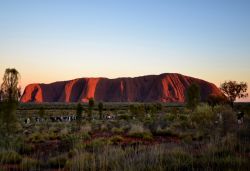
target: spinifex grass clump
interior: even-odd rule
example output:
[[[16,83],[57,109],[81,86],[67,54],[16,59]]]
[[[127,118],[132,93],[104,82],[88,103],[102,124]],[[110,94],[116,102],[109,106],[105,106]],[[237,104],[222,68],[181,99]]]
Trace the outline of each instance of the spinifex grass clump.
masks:
[[[142,124],[138,123],[139,124],[132,124],[130,129],[128,133],[128,136],[136,138],[141,138],[149,140],[152,139],[152,132],[151,134],[150,130],[145,129]]]
[[[35,159],[28,157],[24,157],[23,156],[22,161],[20,164],[20,170],[26,171],[33,170],[41,170],[42,165],[41,162],[36,159]]]
[[[16,152],[14,151],[2,151],[4,152],[0,152],[0,163],[3,164],[19,164],[22,160],[22,156]]]

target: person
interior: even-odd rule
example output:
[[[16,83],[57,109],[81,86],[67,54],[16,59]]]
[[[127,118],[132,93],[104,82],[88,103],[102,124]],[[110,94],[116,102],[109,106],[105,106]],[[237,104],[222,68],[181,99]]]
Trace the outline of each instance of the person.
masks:
[[[243,124],[244,114],[244,113],[245,112],[242,111],[238,112],[237,116],[238,124]]]
[[[26,123],[24,124],[30,124],[30,118],[26,118],[24,122]]]

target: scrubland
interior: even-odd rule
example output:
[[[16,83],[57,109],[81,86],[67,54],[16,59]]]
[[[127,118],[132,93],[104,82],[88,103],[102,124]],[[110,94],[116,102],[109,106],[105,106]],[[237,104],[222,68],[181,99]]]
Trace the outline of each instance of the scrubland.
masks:
[[[55,109],[48,104],[44,106],[45,114],[42,122],[36,122],[33,117],[39,117],[39,105],[24,107],[18,112],[19,125],[16,133],[12,135],[2,134],[0,141],[0,170],[105,170],[138,170],[225,170],[250,170],[250,112],[248,104],[237,108],[245,112],[243,124],[238,124],[236,111],[232,110],[230,106],[222,105],[211,107],[206,104],[201,104],[194,110],[190,110],[182,106],[165,106],[161,104],[147,104],[137,103],[135,104],[126,104],[104,105],[103,115],[104,119],[99,117],[98,108],[94,108],[91,118],[88,118],[87,107],[83,106],[85,110],[82,114],[82,119],[68,122],[53,122],[48,118],[52,115],[59,116],[61,109],[62,115],[75,114],[75,105],[68,106]],[[31,119],[29,124],[23,122],[28,116]]]

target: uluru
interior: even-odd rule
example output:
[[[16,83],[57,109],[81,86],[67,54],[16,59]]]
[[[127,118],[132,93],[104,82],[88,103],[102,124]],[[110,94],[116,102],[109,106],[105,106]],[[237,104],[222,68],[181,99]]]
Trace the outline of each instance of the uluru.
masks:
[[[60,81],[48,84],[29,84],[25,89],[20,101],[24,103],[29,102],[38,102],[36,103],[45,102],[87,102],[89,98],[93,98],[97,101],[110,102],[177,102],[181,103],[185,102],[185,96],[187,88],[193,83],[200,85],[201,95],[201,100],[205,101],[210,94],[221,95],[220,89],[212,83],[199,79],[175,73],[165,73],[158,75],[149,75],[130,78],[132,77],[125,77],[112,79],[100,77],[98,78],[82,78],[66,81]]]

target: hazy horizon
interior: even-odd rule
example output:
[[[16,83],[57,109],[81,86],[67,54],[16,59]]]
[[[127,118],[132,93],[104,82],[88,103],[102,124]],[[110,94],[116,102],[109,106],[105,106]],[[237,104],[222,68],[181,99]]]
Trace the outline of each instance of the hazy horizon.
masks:
[[[177,73],[205,80],[213,83],[218,86],[225,81],[232,80],[246,82],[250,85],[250,7],[250,1],[244,0],[238,1],[234,0],[208,1],[191,0],[187,1],[139,0],[117,1],[111,0],[103,1],[99,0],[87,1],[58,1],[34,1],[28,0],[20,1],[0,1],[0,74],[1,80],[6,68],[15,68],[20,72],[22,90],[28,83],[48,83],[84,77],[105,77],[109,78],[128,77],[167,73]],[[250,101],[250,97],[240,100],[243,101]],[[247,91],[250,95],[250,87]]]

